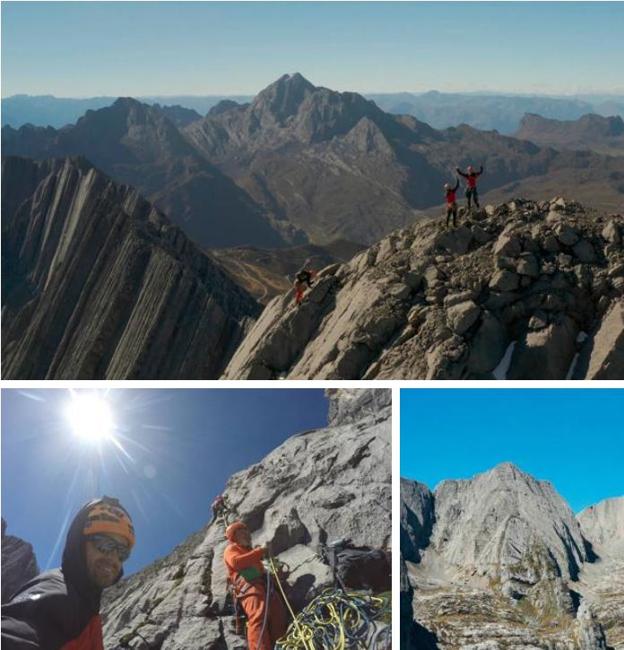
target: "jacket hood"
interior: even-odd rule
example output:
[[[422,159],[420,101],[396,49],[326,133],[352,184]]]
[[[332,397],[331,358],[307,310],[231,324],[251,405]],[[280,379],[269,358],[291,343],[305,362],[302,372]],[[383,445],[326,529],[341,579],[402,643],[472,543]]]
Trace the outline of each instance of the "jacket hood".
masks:
[[[95,613],[99,612],[102,589],[94,585],[89,579],[86,561],[85,548],[85,537],[82,532],[85,526],[89,510],[97,504],[107,500],[107,497],[92,500],[83,506],[73,519],[68,531],[62,559],[62,569],[65,579],[73,585]],[[123,575],[123,566],[115,582],[119,581]]]

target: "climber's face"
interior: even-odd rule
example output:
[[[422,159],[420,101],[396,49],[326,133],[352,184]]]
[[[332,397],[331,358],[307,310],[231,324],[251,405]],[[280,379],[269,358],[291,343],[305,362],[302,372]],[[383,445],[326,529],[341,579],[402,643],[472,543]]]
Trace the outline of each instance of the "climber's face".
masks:
[[[128,550],[124,554],[123,549],[128,549],[125,538],[115,534],[97,535],[86,539],[85,544],[85,558],[90,581],[96,586],[102,589],[110,586],[115,583],[121,571],[123,560],[127,558]]]
[[[251,547],[251,534],[247,528],[242,528],[237,530],[235,536],[235,542],[239,545],[245,547]]]

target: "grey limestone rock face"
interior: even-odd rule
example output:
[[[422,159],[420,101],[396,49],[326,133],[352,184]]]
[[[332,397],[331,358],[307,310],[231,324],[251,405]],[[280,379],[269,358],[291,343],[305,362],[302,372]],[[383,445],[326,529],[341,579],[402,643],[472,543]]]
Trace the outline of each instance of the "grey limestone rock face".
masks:
[[[231,477],[223,493],[236,513],[251,528],[254,544],[271,543],[273,555],[290,566],[289,599],[294,607],[300,607],[318,590],[332,584],[331,570],[318,556],[318,545],[346,537],[357,545],[391,549],[391,435],[389,391],[379,390],[357,398],[349,391],[333,391],[331,423],[328,428],[301,433],[290,438],[259,462]],[[122,640],[130,640],[130,647],[142,648],[138,633],[154,646],[171,650],[201,650],[245,647],[245,641],[233,633],[233,613],[226,601],[226,574],[222,558],[225,545],[223,525],[219,522],[212,522],[178,546],[169,555],[107,590],[103,609],[105,646],[113,650]],[[343,407],[337,405],[343,398],[349,403]]]
[[[231,280],[176,227],[131,188],[115,184],[81,158],[38,162],[11,157],[3,160],[2,230],[3,252],[3,375],[12,379],[135,379],[218,378],[242,337],[260,310],[256,302]]]
[[[423,500],[428,488],[412,481],[402,480],[401,544],[405,565],[402,593],[404,599],[412,597],[411,613],[404,605],[401,620],[413,634],[416,625],[427,632],[422,645],[443,650],[500,650],[532,648],[542,650],[600,650],[624,648],[624,610],[622,603],[624,572],[624,550],[620,541],[624,517],[621,499],[609,500],[586,510],[577,519],[550,483],[536,480],[510,463],[505,463],[471,479],[444,481],[437,487],[430,500]],[[414,553],[414,527],[403,513],[410,512],[428,513],[430,528],[420,527],[419,549]]]
[[[624,496],[605,500],[582,511],[577,517],[583,533],[588,540],[602,549],[616,553],[624,553]]]
[[[5,534],[7,526],[6,521],[2,517],[2,538],[1,542],[2,568],[2,579],[1,602],[3,603],[9,600],[14,593],[25,583],[40,573],[32,545],[17,537]]]
[[[539,571],[551,572],[553,576],[576,577],[586,557],[580,529],[573,513],[549,483],[535,480],[511,464],[505,463],[470,480],[460,481],[444,481],[435,489],[436,525],[431,541],[434,548],[448,563],[459,567],[463,570],[496,579],[531,581],[539,578]],[[547,566],[537,568],[523,563],[531,553],[535,554],[536,565],[543,561]]]
[[[228,379],[261,378],[328,379],[492,379],[510,344],[515,344],[506,379],[624,378],[621,360],[624,283],[624,250],[621,239],[614,238],[624,223],[624,216],[599,214],[572,201],[531,201],[516,199],[512,209],[505,203],[464,217],[457,230],[440,233],[440,225],[431,219],[395,232],[342,265],[320,271],[318,283],[306,295],[301,306],[295,306],[291,293],[276,298],[268,305],[230,361],[223,376]]]
[[[586,567],[581,576],[579,590],[588,604],[592,618],[598,621],[604,629],[609,646],[619,650],[624,647],[624,496],[605,500],[582,511],[577,517],[584,536],[591,545],[592,552],[596,557],[595,561]]]
[[[420,551],[428,546],[434,522],[434,496],[425,485],[417,482],[401,478],[401,554],[408,561],[415,562],[420,560]]]
[[[391,391],[383,390],[374,391],[357,389],[327,389],[326,393],[330,401],[328,419],[330,426],[338,426],[356,422],[362,419],[365,415],[374,419],[378,418],[384,420],[388,418],[388,409],[391,409],[392,403]]]

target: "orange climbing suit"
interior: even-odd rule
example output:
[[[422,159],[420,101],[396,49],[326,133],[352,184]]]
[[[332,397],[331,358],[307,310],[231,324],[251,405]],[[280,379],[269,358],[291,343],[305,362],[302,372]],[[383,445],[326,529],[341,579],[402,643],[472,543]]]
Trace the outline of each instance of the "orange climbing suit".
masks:
[[[287,620],[284,606],[275,590],[271,586],[268,607],[268,616],[263,630],[266,594],[266,574],[261,561],[264,554],[263,548],[249,549],[234,543],[229,543],[224,552],[224,561],[227,567],[229,580],[233,587],[234,593],[247,618],[247,634],[248,650],[272,650],[276,641],[285,634],[287,627]],[[258,575],[249,581],[238,572]]]

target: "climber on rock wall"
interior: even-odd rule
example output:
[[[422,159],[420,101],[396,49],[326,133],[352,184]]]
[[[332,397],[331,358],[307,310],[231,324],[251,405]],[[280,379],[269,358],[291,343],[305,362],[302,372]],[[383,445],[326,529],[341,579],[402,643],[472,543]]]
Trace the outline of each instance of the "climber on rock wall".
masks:
[[[284,635],[287,629],[287,620],[285,608],[260,560],[269,555],[268,546],[251,548],[251,535],[247,526],[242,521],[236,521],[228,526],[226,533],[228,544],[224,552],[224,560],[228,573],[228,578],[234,592],[234,596],[242,608],[247,618],[247,632],[248,650],[272,650],[277,639]]]

